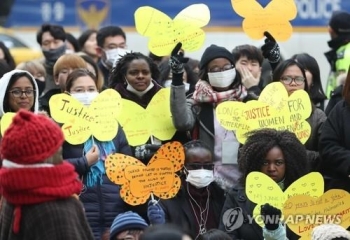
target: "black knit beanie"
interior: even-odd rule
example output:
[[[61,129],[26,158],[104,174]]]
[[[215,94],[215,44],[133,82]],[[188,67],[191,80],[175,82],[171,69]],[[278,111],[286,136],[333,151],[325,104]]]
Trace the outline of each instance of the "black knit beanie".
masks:
[[[229,52],[226,48],[222,47],[213,44],[207,48],[206,49],[203,54],[200,61],[199,65],[200,69],[204,69],[211,60],[218,58],[225,58],[229,60],[233,65],[234,63],[234,59],[232,53]]]

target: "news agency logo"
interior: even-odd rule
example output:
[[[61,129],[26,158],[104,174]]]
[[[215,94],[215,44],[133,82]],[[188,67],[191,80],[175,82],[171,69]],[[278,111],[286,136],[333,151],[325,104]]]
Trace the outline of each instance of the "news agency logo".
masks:
[[[237,208],[232,208],[225,211],[222,218],[223,223],[227,232],[231,232],[241,227],[244,221],[244,217],[242,211],[243,210],[239,207],[235,207]]]
[[[232,208],[225,211],[222,218],[223,223],[227,232],[231,232],[241,227],[245,220],[249,224],[255,222],[261,226],[265,223],[275,224],[279,224],[280,221],[286,224],[290,224],[294,225],[302,222],[307,225],[319,225],[327,223],[337,224],[337,225],[341,224],[342,220],[342,214],[328,215],[317,214],[311,215],[302,215],[298,214],[278,217],[279,216],[267,216],[265,217],[261,215],[253,216],[247,215],[246,218],[243,214],[243,210],[239,207],[235,207],[237,208]]]

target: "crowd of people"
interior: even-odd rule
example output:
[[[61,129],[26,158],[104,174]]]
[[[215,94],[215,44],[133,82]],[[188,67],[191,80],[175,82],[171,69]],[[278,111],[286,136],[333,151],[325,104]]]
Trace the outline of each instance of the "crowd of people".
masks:
[[[16,66],[7,47],[0,42],[0,99],[0,118],[10,112],[17,113],[1,139],[0,152],[1,159],[0,178],[0,239],[9,240],[42,239],[93,240],[208,239],[243,239],[248,240],[265,239],[278,240],[300,238],[281,221],[273,223],[265,222],[263,227],[248,220],[256,205],[246,197],[246,178],[251,171],[264,173],[277,183],[283,191],[295,181],[310,172],[320,172],[324,178],[326,191],[332,189],[341,189],[350,193],[350,140],[346,123],[350,118],[350,13],[340,11],[333,14],[329,24],[331,51],[326,53],[332,72],[327,94],[323,90],[319,67],[316,59],[304,52],[282,60],[277,41],[265,31],[265,44],[260,48],[249,44],[237,46],[231,51],[214,43],[205,49],[200,60],[188,58],[179,42],[168,56],[159,56],[128,50],[126,34],[121,27],[109,26],[96,30],[87,30],[77,38],[66,32],[62,26],[47,24],[42,25],[37,34],[37,41],[43,52],[43,59],[20,63]],[[123,99],[131,101],[146,109],[152,99],[162,88],[170,88],[170,109],[176,133],[171,140],[183,143],[185,154],[184,168],[178,173],[181,180],[180,190],[174,198],[154,200],[150,198],[145,204],[133,206],[123,201],[120,195],[120,187],[108,180],[104,163],[107,156],[116,153],[132,156],[147,165],[151,158],[165,141],[152,137],[142,145],[130,146],[123,127],[119,124],[117,133],[111,141],[100,141],[92,137],[82,144],[74,145],[66,141],[59,124],[52,120],[49,101],[54,95],[63,93],[71,96],[87,107],[105,89],[115,89]],[[306,143],[302,144],[293,132],[261,129],[249,133],[243,145],[238,140],[235,131],[229,131],[221,126],[215,112],[216,106],[225,101],[247,102],[258,99],[263,89],[272,82],[281,82],[289,95],[298,90],[305,90],[309,95],[312,105],[312,112],[307,120],[312,130]],[[311,240],[350,239],[350,233],[340,226],[329,224],[314,227]],[[240,207],[244,219],[239,227],[233,229],[228,226],[225,211]],[[267,202],[261,208],[260,215],[281,218],[281,210]]]

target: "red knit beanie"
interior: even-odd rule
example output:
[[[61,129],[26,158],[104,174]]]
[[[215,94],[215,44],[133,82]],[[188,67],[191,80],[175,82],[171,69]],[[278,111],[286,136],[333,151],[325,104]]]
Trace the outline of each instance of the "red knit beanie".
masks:
[[[42,115],[38,115],[26,110],[20,110],[15,116],[11,124],[4,134],[1,144],[1,150],[2,158],[6,159],[18,164],[30,164],[41,163],[48,158],[55,154],[61,146],[64,140],[63,134],[59,126],[49,118]]]

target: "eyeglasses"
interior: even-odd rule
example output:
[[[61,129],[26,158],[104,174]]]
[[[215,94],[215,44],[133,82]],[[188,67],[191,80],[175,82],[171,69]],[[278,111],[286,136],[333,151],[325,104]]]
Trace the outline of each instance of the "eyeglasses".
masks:
[[[26,97],[32,97],[34,94],[35,90],[31,90],[33,89],[29,90],[13,90],[8,92],[11,93],[13,97],[20,98],[24,93]]]
[[[290,76],[282,76],[280,80],[287,85],[289,85],[294,81],[296,85],[301,85],[305,82],[305,78],[301,76],[295,77],[294,78]]]
[[[232,64],[228,64],[226,65],[221,68],[216,66],[212,68],[209,69],[209,72],[220,72],[229,70],[233,68],[234,66]]]
[[[188,163],[190,164],[186,164],[186,168],[188,169],[195,170],[201,169],[212,170],[214,169],[214,164],[212,163],[207,163],[203,164],[199,163]]]

